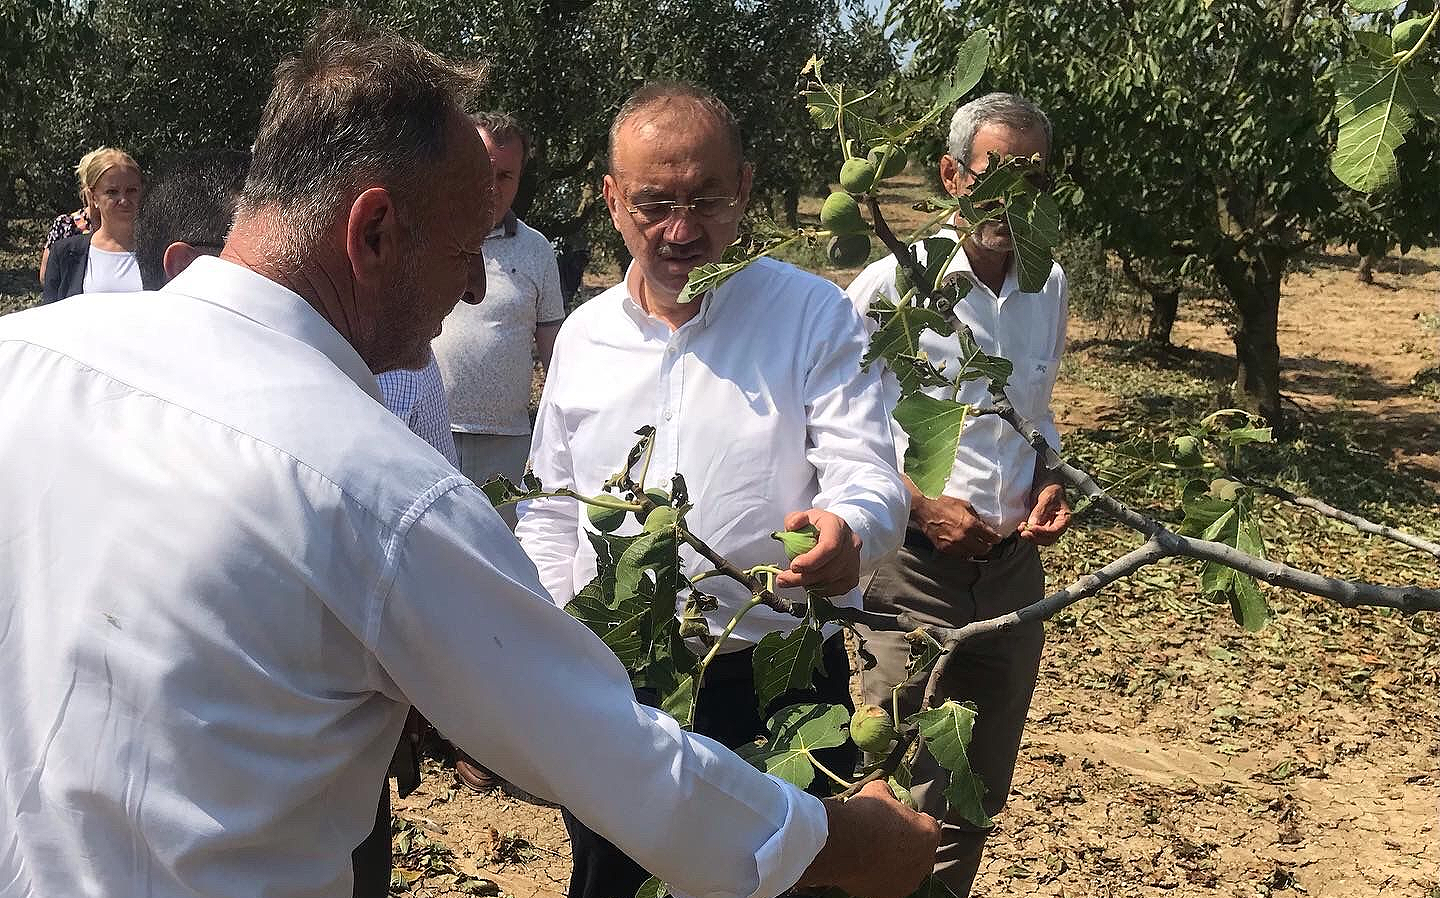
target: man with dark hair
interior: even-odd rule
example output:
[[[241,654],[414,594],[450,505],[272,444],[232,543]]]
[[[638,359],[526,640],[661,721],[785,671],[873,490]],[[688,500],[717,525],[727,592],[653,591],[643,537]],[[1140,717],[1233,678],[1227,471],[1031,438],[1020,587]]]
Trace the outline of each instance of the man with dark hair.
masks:
[[[940,496],[929,499],[913,487],[908,530],[901,550],[881,564],[865,589],[867,609],[908,615],[930,626],[955,627],[1009,613],[1044,597],[1045,577],[1037,547],[1055,543],[1069,526],[1070,512],[1062,482],[1045,468],[1027,439],[994,416],[974,416],[965,422],[952,471]],[[1051,445],[1060,446],[1050,402],[1066,335],[1067,289],[1063,269],[1055,264],[1043,289],[1031,294],[1018,289],[1012,236],[1002,222],[984,222],[966,240],[947,271],[973,285],[952,314],[971,328],[983,351],[1008,356],[1016,365],[1005,391],[1017,408],[1039,423]],[[959,648],[940,685],[942,697],[975,703],[980,709],[967,755],[986,788],[983,805],[987,815],[997,815],[1005,805],[1044,644],[1043,624],[1031,623]],[[993,155],[1049,158],[1051,135],[1049,118],[1022,97],[994,92],[962,105],[953,116],[947,153],[938,161],[940,179],[951,195],[967,195]],[[936,873],[958,897],[968,895],[980,863],[987,832],[954,813],[944,823]],[[866,702],[891,710],[894,683],[903,681],[911,647],[900,634],[873,632],[866,640],[878,663],[862,677]],[[863,312],[877,295],[897,301],[896,260],[889,255],[861,272],[847,292]],[[944,771],[924,750],[912,767],[912,793],[922,808],[937,816],[944,810]],[[925,350],[932,361],[957,360],[961,351],[957,339],[925,334]],[[978,406],[989,400],[984,379],[962,384],[960,400]],[[924,685],[916,684],[899,691],[902,716],[919,710]],[[892,400],[899,398],[899,384],[886,374]],[[914,245],[923,264],[924,241]]]
[[[211,149],[197,151],[181,158],[162,170],[152,182],[141,205],[135,224],[135,256],[145,290],[157,290],[187,267],[199,255],[217,255],[222,248],[234,217],[237,200],[244,183],[250,159],[247,151]]]
[[[642,425],[656,427],[646,482],[664,484],[683,473],[692,503],[686,525],[742,569],[762,565],[788,566],[773,531],[814,525],[820,533],[817,548],[796,558],[776,581],[786,589],[806,588],[846,606],[859,606],[859,572],[899,545],[906,505],[876,371],[861,371],[866,332],[859,316],[833,283],[777,261],[760,259],[712,292],[687,302],[680,298],[691,270],[717,260],[734,239],[752,181],[733,116],[720,99],[689,84],[646,85],[623,105],[610,132],[610,170],[603,187],[611,218],[635,260],[621,283],[577,308],[562,326],[538,415],[529,459],[545,486],[597,494]],[[695,713],[695,730],[734,748],[764,734],[764,722],[777,708],[803,700],[850,705],[848,657],[838,627],[826,627],[821,671],[810,690],[791,690],[764,709],[756,707],[753,648],[768,632],[793,630],[796,620],[759,606],[745,615],[708,668]],[[595,550],[586,535],[587,520],[573,501],[540,500],[524,504],[517,533],[557,606],[565,606],[596,574]],[[565,813],[574,859],[570,898],[628,898],[655,868],[591,828],[578,808]],[[706,581],[720,606],[707,615],[710,634],[718,636],[750,595],[731,580]],[[842,774],[857,761],[850,745],[818,752],[821,762]],[[686,575],[695,576],[704,563],[687,556]]]
[[[918,885],[931,861],[939,826],[872,790],[844,803],[821,803],[635,702],[627,674],[604,643],[545,599],[533,567],[479,490],[382,407],[373,373],[423,364],[431,338],[454,304],[483,296],[482,242],[491,225],[488,153],[461,108],[476,75],[394,35],[370,32],[337,13],[321,21],[297,57],[279,66],[232,231],[220,258],[200,257],[160,292],[85,296],[0,320],[0,452],[15,473],[0,479],[0,683],[0,818],[6,821],[0,868],[6,898],[73,895],[349,897],[352,850],[372,827],[379,783],[411,703],[466,749],[525,790],[561,801],[685,893],[770,897],[801,881],[873,898],[899,898]]]

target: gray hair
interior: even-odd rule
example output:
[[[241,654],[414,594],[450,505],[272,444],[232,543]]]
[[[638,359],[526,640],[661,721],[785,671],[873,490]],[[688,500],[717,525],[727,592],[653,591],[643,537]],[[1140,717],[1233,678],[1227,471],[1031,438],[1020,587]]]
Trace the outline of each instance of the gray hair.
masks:
[[[970,101],[957,109],[951,121],[947,150],[950,156],[962,165],[970,166],[975,135],[984,125],[1002,125],[1015,131],[1026,132],[1041,129],[1045,137],[1047,155],[1051,145],[1052,127],[1047,116],[1036,106],[1024,97],[1011,93],[994,92]]]
[[[608,143],[609,167],[611,174],[615,174],[614,160],[617,137],[623,126],[640,114],[665,107],[677,100],[688,102],[700,108],[713,117],[720,126],[737,160],[744,161],[743,141],[738,121],[728,106],[710,91],[688,82],[672,81],[656,81],[645,84],[632,93],[622,104],[611,125]]]
[[[312,251],[339,211],[365,189],[379,185],[391,190],[400,205],[414,199],[433,178],[434,165],[445,158],[453,114],[458,116],[482,83],[483,67],[450,62],[399,36],[368,28],[346,13],[330,12],[319,17],[299,53],[276,66],[273,88],[263,110],[248,177],[239,199],[237,217],[248,217],[264,209],[277,217],[276,250],[282,260],[296,265]]]

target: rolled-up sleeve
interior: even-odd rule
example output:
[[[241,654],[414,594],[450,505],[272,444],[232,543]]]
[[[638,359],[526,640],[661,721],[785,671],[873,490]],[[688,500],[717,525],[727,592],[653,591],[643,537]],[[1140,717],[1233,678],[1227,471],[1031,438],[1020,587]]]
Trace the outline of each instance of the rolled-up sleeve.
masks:
[[[774,896],[793,886],[827,838],[826,813],[819,800],[761,773],[712,740],[683,731],[672,718],[635,702],[629,678],[611,651],[587,629],[541,596],[535,568],[474,486],[464,483],[441,491],[395,539],[389,584],[377,592],[370,638],[378,662],[399,693],[467,752],[523,789],[558,802],[678,892],[702,898]]]
[[[820,489],[814,504],[843,517],[862,540],[861,566],[868,569],[899,546],[908,514],[908,494],[899,472],[890,419],[881,383],[882,364],[863,371],[860,366],[868,340],[867,329],[851,304],[843,300],[824,305],[826,319],[818,322],[812,331],[816,336],[806,371],[805,393],[808,416],[808,458],[817,472]]]

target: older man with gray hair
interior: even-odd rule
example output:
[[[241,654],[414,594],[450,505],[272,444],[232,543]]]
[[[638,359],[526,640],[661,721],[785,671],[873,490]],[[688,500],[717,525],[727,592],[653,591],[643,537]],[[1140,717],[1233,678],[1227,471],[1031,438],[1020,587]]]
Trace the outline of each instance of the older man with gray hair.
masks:
[[[953,627],[1003,614],[1038,600],[1044,593],[1044,574],[1037,548],[1055,542],[1069,525],[1070,513],[1062,485],[1049,474],[1024,438],[995,416],[967,420],[952,471],[940,498],[927,498],[910,484],[911,509],[904,547],[873,574],[864,594],[867,609],[890,612],[906,611],[928,624]],[[1067,287],[1063,270],[1055,264],[1043,289],[1031,294],[1018,289],[1012,237],[1002,222],[985,222],[968,237],[946,273],[958,273],[974,285],[953,310],[958,322],[969,326],[983,350],[1015,362],[1007,393],[1015,406],[1040,425],[1053,446],[1060,443],[1049,403],[1066,335]],[[961,648],[942,685],[944,697],[973,702],[980,708],[970,748],[970,765],[986,784],[985,811],[993,816],[1005,805],[1045,638],[1038,622]],[[951,195],[965,195],[993,157],[1049,156],[1052,131],[1047,117],[1027,100],[1013,94],[993,93],[962,106],[953,116],[947,153],[938,161],[941,180]],[[953,815],[945,821],[935,872],[961,897],[968,893],[979,866],[987,831]],[[867,640],[879,663],[862,677],[866,701],[890,709],[891,684],[904,680],[909,646],[899,634],[872,633]],[[869,266],[847,290],[863,313],[877,295],[896,300],[896,259],[888,257]],[[916,763],[914,794],[924,810],[936,813],[944,807],[942,770],[926,754]],[[927,332],[924,349],[934,362],[958,359],[958,341]],[[978,380],[964,383],[959,400],[983,405],[988,387]],[[917,684],[900,693],[903,715],[918,710],[922,687]],[[887,375],[890,400],[898,399],[898,385]],[[915,247],[924,262],[923,243]]]

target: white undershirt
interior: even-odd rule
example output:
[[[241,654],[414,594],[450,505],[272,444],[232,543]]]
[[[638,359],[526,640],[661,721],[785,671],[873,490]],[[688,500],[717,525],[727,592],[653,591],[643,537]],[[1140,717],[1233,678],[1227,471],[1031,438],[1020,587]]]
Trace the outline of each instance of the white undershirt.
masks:
[[[83,293],[112,293],[141,291],[143,287],[134,253],[127,251],[116,252],[99,249],[92,244],[89,249],[88,261],[83,282]]]

